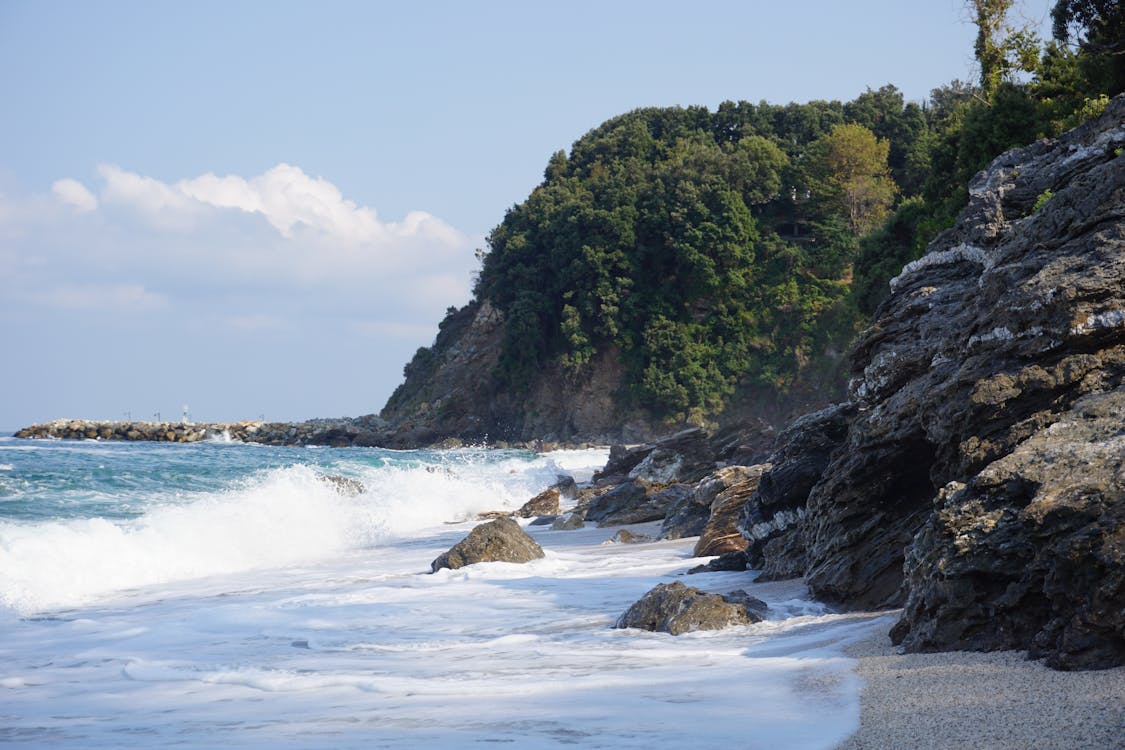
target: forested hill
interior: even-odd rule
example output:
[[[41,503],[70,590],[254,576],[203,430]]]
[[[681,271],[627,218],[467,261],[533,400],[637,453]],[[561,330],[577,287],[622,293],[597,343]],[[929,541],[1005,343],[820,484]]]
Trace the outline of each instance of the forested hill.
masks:
[[[454,435],[469,438],[637,438],[687,422],[704,423],[751,415],[779,423],[796,411],[837,398],[842,387],[841,360],[852,338],[887,292],[887,282],[952,220],[967,198],[965,186],[972,175],[1005,149],[1055,134],[1097,113],[1123,85],[1119,57],[1098,49],[1052,43],[1040,48],[1027,33],[989,22],[990,3],[979,2],[979,26],[997,30],[979,39],[980,84],[954,83],[935,89],[927,103],[906,102],[893,85],[867,91],[852,101],[779,105],[726,101],[713,111],[703,107],[647,108],[613,118],[549,158],[542,183],[490,233],[471,303],[461,310],[450,309],[434,346],[418,350],[383,413],[411,441]],[[1059,33],[1086,43],[1098,36],[1075,15],[1063,17]]]

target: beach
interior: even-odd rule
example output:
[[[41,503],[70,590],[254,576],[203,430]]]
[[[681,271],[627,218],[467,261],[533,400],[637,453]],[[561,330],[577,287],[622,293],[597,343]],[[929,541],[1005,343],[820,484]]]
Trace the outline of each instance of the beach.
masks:
[[[891,643],[885,627],[843,648],[847,655],[858,660],[856,672],[862,681],[860,731],[838,746],[839,750],[875,750],[907,748],[1002,750],[1065,750],[1122,748],[1125,744],[1125,668],[1098,671],[1066,672],[1052,670],[1016,651],[986,653],[960,652],[901,654]]]

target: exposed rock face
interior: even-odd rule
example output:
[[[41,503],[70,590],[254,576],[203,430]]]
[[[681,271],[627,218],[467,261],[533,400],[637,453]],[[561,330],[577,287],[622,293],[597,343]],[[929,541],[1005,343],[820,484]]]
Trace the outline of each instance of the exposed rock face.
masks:
[[[715,556],[745,550],[747,544],[738,527],[738,520],[747,501],[756,491],[763,473],[771,468],[768,463],[750,467],[727,467],[708,478],[713,480],[710,484],[705,480],[699,487],[710,485],[704,492],[719,484],[725,485],[716,494],[709,507],[709,516],[693,552],[695,557]]]
[[[503,517],[475,527],[466,538],[459,542],[432,562],[431,569],[433,573],[442,568],[455,569],[480,562],[502,562],[525,563],[545,556],[541,546],[525,532],[512,518]]]
[[[1019,445],[1012,453],[988,465],[966,485],[953,481],[939,493],[935,510],[907,555],[906,572],[910,595],[893,637],[912,650],[934,650],[954,645],[979,651],[1031,647],[1032,656],[1045,655],[1053,667],[1076,668],[1125,663],[1125,497],[1125,388],[1111,393],[1086,396],[1056,422]]]
[[[505,390],[493,377],[503,344],[505,325],[503,313],[486,300],[472,303],[445,320],[432,348],[420,353],[405,369],[406,381],[394,393],[381,413],[395,428],[389,444],[404,447],[428,444],[450,435],[469,440],[581,439],[606,443],[623,440],[643,440],[667,430],[641,412],[628,411],[620,406],[615,396],[622,385],[622,370],[617,351],[601,351],[578,373],[569,373],[560,366],[548,366],[525,393]]]
[[[692,631],[720,629],[734,625],[752,624],[761,620],[760,608],[753,603],[760,603],[739,590],[729,601],[721,595],[707,593],[679,582],[668,584],[659,584],[633,605],[620,617],[615,626],[619,628],[636,628],[676,635]]]
[[[849,389],[854,409],[845,439],[810,494],[804,527],[810,589],[820,598],[855,608],[899,604],[907,600],[902,569],[910,545],[910,606],[899,635],[911,649],[1026,647],[1060,665],[1120,664],[1125,627],[1125,598],[1111,577],[1104,584],[1093,579],[1121,559],[1119,480],[1106,452],[1115,445],[1108,424],[1088,416],[1089,410],[1119,401],[1079,400],[1121,388],[1125,367],[1125,96],[1111,101],[1104,116],[1053,141],[1042,141],[999,157],[970,184],[970,202],[957,221],[892,282],[892,293],[856,346]],[[1052,461],[1062,461],[1059,479],[1049,477]],[[1033,206],[1048,190],[1054,195],[1035,212]],[[1119,406],[1109,422],[1125,420]]]
[[[853,409],[847,404],[831,406],[798,419],[779,435],[774,452],[769,456],[770,466],[762,475],[754,493],[741,509],[739,528],[747,540],[746,552],[747,566],[765,570],[764,578],[769,580],[803,575],[805,565],[803,536],[799,525],[804,520],[809,493],[820,479],[834,451],[843,441]],[[771,545],[771,541],[784,536],[789,538]]]

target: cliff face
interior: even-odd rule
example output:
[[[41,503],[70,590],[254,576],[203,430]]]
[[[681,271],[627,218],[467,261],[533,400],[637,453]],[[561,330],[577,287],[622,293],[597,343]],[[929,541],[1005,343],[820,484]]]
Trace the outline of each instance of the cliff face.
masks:
[[[1125,98],[1116,98],[1103,117],[1053,141],[1042,141],[999,157],[970,184],[970,202],[955,225],[892,282],[893,291],[854,350],[847,431],[807,499],[804,522],[795,530],[807,554],[807,579],[816,596],[847,606],[907,605],[894,637],[913,650],[1028,648],[1062,668],[1125,663],[1125,244]]]
[[[664,421],[642,408],[625,406],[628,383],[618,350],[611,347],[594,355],[577,373],[556,364],[544,365],[526,391],[517,392],[500,385],[495,374],[505,335],[505,316],[487,300],[471,303],[447,319],[433,346],[405,367],[406,380],[391,397],[379,416],[390,426],[382,444],[397,448],[424,445],[452,437],[468,440],[558,441],[607,443],[637,443],[672,434],[690,425]],[[716,416],[716,422],[728,428],[715,438],[727,452],[760,453],[768,449],[774,431],[795,415],[831,402],[843,389],[838,377],[841,354],[831,349],[823,353],[817,366],[785,394],[761,387],[739,389],[725,413]]]
[[[406,369],[406,381],[393,395],[380,415],[393,426],[392,445],[422,445],[450,436],[464,439],[621,441],[634,442],[670,430],[639,411],[629,411],[619,406],[618,391],[622,386],[622,370],[615,350],[598,353],[578,374],[567,373],[561,366],[544,367],[527,392],[515,394],[496,383],[495,372],[504,336],[503,314],[487,301],[470,304],[449,319],[423,362],[416,360]]]

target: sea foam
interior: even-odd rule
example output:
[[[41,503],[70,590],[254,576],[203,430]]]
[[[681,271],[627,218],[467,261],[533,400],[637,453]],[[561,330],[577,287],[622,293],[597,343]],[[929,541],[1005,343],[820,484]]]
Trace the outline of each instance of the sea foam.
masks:
[[[379,466],[343,462],[342,467],[365,484],[366,492],[352,496],[343,495],[312,466],[301,464],[266,471],[225,491],[174,496],[133,519],[92,518],[48,521],[31,524],[0,522],[0,603],[24,614],[90,603],[114,592],[173,581],[295,565],[332,558],[445,523],[470,519],[482,511],[514,509],[572,467],[580,474],[604,459],[602,452],[582,452],[550,459],[496,458],[483,451],[444,454],[441,461],[391,461]]]

